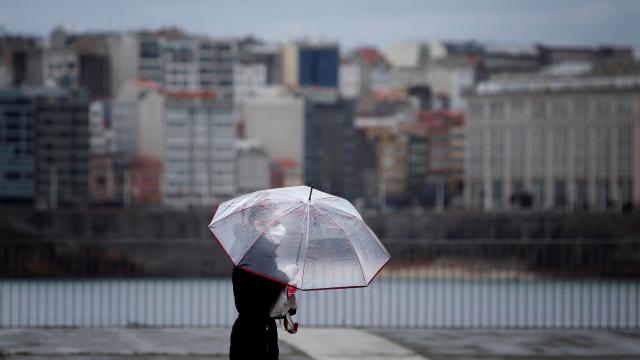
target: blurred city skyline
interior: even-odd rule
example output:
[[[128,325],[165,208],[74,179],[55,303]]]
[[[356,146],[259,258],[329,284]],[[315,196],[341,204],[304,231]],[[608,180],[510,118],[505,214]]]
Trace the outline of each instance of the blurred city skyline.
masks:
[[[44,35],[59,25],[86,31],[117,31],[176,26],[191,32],[223,37],[255,35],[268,41],[285,42],[302,38],[336,41],[348,48],[364,45],[387,47],[394,43],[409,41],[470,40],[510,45],[525,45],[540,42],[563,45],[623,45],[632,46],[637,55],[640,48],[640,30],[634,22],[640,15],[640,4],[635,1],[582,1],[576,0],[559,2],[527,0],[513,1],[498,0],[481,2],[471,1],[440,2],[432,1],[386,1],[380,2],[352,1],[346,2],[328,1],[312,6],[294,1],[235,3],[192,1],[188,3],[161,1],[143,1],[129,2],[119,1],[88,3],[76,0],[52,2],[34,0],[22,1],[1,0],[0,31],[25,34]]]

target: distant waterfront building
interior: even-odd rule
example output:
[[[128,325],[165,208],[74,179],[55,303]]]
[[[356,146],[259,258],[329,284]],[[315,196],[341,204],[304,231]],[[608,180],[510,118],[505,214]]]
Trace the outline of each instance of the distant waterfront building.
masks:
[[[295,87],[305,87],[338,88],[338,73],[340,59],[338,45],[334,43],[318,43],[314,44],[301,42],[287,45],[283,49],[283,54],[282,58],[283,66],[283,83],[288,86]]]
[[[235,176],[237,193],[242,194],[267,189],[271,187],[271,163],[269,155],[257,140],[251,139],[246,139],[242,140],[238,140],[235,145],[235,166],[236,172]]]
[[[426,143],[422,148],[422,154],[413,153],[414,157],[410,159],[408,152],[411,148],[410,137],[409,133],[401,131],[401,126],[411,120],[401,113],[385,116],[357,116],[355,127],[364,134],[366,141],[373,144],[375,156],[375,177],[376,183],[374,187],[378,205],[383,209],[388,205],[395,205],[403,202],[409,189],[411,169],[417,177],[416,171],[421,171],[420,175],[426,176]],[[418,163],[423,164],[420,169]]]
[[[120,90],[112,103],[111,110],[111,125],[115,134],[116,150],[118,154],[126,157],[141,156],[149,156],[158,159],[162,159],[164,155],[164,146],[162,142],[164,135],[164,113],[165,99],[164,90],[156,83],[151,81],[129,80]]]
[[[257,139],[269,154],[274,161],[283,161],[292,166],[286,167],[289,186],[304,184],[303,172],[305,157],[305,105],[303,99],[293,95],[280,87],[271,87],[262,91],[255,97],[247,99],[245,106],[245,130],[247,139]]]
[[[29,88],[1,90],[0,96],[0,126],[5,134],[0,143],[2,162],[0,162],[0,197],[10,199],[33,200],[37,206],[54,208],[60,205],[78,205],[86,202],[89,194],[89,104],[87,95],[82,92],[70,92],[59,89]]]
[[[238,41],[238,52],[237,59],[239,63],[261,64],[265,66],[266,70],[266,83],[269,85],[278,85],[282,83],[282,53],[279,45],[264,43],[251,37],[249,37]]]
[[[156,32],[137,32],[138,51],[136,61],[138,65],[136,78],[154,81],[170,91],[216,91],[222,99],[231,100],[233,95],[233,66],[236,56],[236,46],[234,41],[230,39],[217,39],[187,34],[178,29],[163,29]]]
[[[34,37],[9,35],[0,34],[0,87],[42,86],[44,81],[43,74],[43,46],[42,41]]]
[[[391,66],[382,53],[375,48],[363,47],[355,50],[346,56],[343,60],[340,67],[340,90],[342,95],[348,98],[359,98],[358,112],[371,112],[372,110],[375,95],[387,93],[391,90]]]
[[[422,112],[419,116],[417,121],[404,124],[401,129],[408,137],[409,187],[408,191],[412,198],[427,206],[434,206],[441,209],[453,205],[461,206],[464,176],[464,114],[445,110],[431,112]]]
[[[120,199],[117,199],[117,187],[115,170],[114,157],[110,154],[93,154],[90,159],[89,174],[90,197],[91,202],[101,204],[115,203]]]
[[[131,159],[127,180],[128,194],[130,198],[126,200],[133,205],[160,204],[163,198],[162,185],[163,187],[163,164],[162,160],[153,157],[145,156],[139,156]]]
[[[4,201],[33,201],[35,194],[36,156],[36,117],[38,109],[36,94],[28,94],[23,91],[15,89],[0,90],[0,141],[0,198]]]
[[[264,88],[267,84],[267,68],[264,64],[258,63],[235,63],[233,69],[233,99],[235,104],[239,105],[243,104],[247,98],[255,96],[260,89]]]
[[[90,103],[89,110],[89,125],[90,161],[89,170],[90,198],[93,203],[115,203],[117,199],[117,187],[114,158],[116,151],[115,134],[111,128],[110,114],[111,114],[111,101],[99,101],[95,100]]]
[[[89,138],[89,96],[83,91],[54,91],[47,90],[37,95],[36,148],[36,204],[47,203],[54,207],[58,204],[63,205],[78,205],[86,202],[89,194],[89,153],[90,149]]]
[[[548,79],[531,79],[480,83],[468,97],[467,145],[465,165],[465,202],[467,207],[489,210],[507,208],[524,193],[531,197],[535,208],[568,210],[573,209],[603,210],[610,208],[622,208],[640,203],[640,76],[620,77],[591,77]]]
[[[304,176],[305,184],[313,184],[319,189],[352,200],[359,195],[356,161],[357,139],[354,123],[355,113],[355,102],[338,97],[337,92],[327,93],[310,94],[305,97]]]
[[[65,88],[75,88],[82,87],[92,99],[108,97],[112,95],[112,77],[108,41],[108,35],[104,33],[85,33],[72,31],[59,27],[52,31],[49,41],[49,46],[45,49],[44,58],[44,74],[46,83]]]
[[[235,194],[234,144],[235,138],[234,117],[230,103],[216,98],[216,94],[211,92],[177,92],[168,94],[166,104],[164,142],[164,204],[166,205],[183,208],[191,206],[207,207],[228,199]]]
[[[356,99],[360,95],[360,91],[362,79],[361,70],[356,62],[350,59],[345,59],[341,61],[339,69],[339,88],[341,96],[350,99]]]

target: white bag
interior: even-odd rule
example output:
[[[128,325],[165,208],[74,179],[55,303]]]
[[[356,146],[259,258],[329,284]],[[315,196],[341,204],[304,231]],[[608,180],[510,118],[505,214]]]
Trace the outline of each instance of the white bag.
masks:
[[[290,309],[297,309],[297,302],[295,294],[288,298],[288,286],[285,286],[280,293],[277,299],[273,305],[270,311],[270,317],[277,319],[283,319],[288,314]]]

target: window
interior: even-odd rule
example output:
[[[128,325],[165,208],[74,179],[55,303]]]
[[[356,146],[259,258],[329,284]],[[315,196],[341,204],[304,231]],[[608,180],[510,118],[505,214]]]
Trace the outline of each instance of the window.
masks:
[[[577,120],[584,120],[588,119],[590,115],[590,111],[589,107],[590,105],[589,101],[587,97],[582,96],[577,98],[576,98],[573,103],[574,107],[574,115]]]
[[[503,103],[498,101],[495,101],[490,103],[490,115],[492,120],[501,119],[505,118],[504,117],[504,107]]]
[[[491,171],[494,177],[501,177],[503,174],[503,167],[504,145],[504,133],[503,129],[499,128],[493,128],[491,134]]]
[[[567,159],[568,153],[568,132],[566,128],[553,128],[553,143],[554,175],[557,176],[566,176],[566,171],[568,163]]]
[[[470,107],[469,114],[470,112],[470,117],[474,120],[481,120],[483,116],[483,105],[482,103],[478,101],[473,101],[475,102],[471,102]]]
[[[588,128],[582,127],[576,129],[575,134],[575,173],[577,177],[586,177],[588,169],[589,139],[590,132]]]
[[[603,118],[607,118],[611,116],[611,102],[609,98],[603,97],[605,98],[599,98],[596,103],[596,115],[601,121],[602,119]]]
[[[518,128],[513,128],[511,134],[511,174],[515,177],[522,177],[524,174],[523,169],[525,144],[524,143],[524,129],[520,127]]]
[[[633,106],[631,97],[627,95],[623,96],[618,97],[617,107],[617,115],[620,117],[631,117],[633,114]]]
[[[567,101],[563,99],[558,99],[553,102],[552,111],[553,116],[554,118],[565,119],[569,117],[569,105]]]
[[[618,174],[621,176],[631,176],[632,171],[633,153],[633,137],[634,133],[632,124],[621,124],[618,129],[618,150],[617,154],[618,158]]]
[[[562,180],[556,180],[554,183],[554,205],[557,207],[562,207],[566,206],[567,202],[566,181]]]
[[[499,209],[502,205],[503,200],[502,181],[500,180],[494,180],[492,183],[492,188],[493,206]]]
[[[533,119],[544,119],[546,116],[546,102],[543,100],[534,100],[531,105],[531,115]]]
[[[521,99],[515,99],[511,102],[510,106],[511,114],[516,116],[523,115],[524,113],[525,108],[525,104],[523,100]]]
[[[534,199],[534,206],[538,208],[540,208],[544,207],[544,200],[545,190],[544,181],[539,179],[532,181],[533,195]]]

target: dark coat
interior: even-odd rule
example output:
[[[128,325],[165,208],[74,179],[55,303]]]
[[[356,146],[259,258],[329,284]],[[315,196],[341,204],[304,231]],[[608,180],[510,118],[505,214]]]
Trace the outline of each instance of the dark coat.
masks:
[[[253,274],[238,267],[234,267],[232,277],[235,304],[238,312],[238,317],[233,326],[231,334],[230,360],[277,360],[279,355],[276,325],[275,320],[269,316],[270,309],[283,289],[284,285]]]

